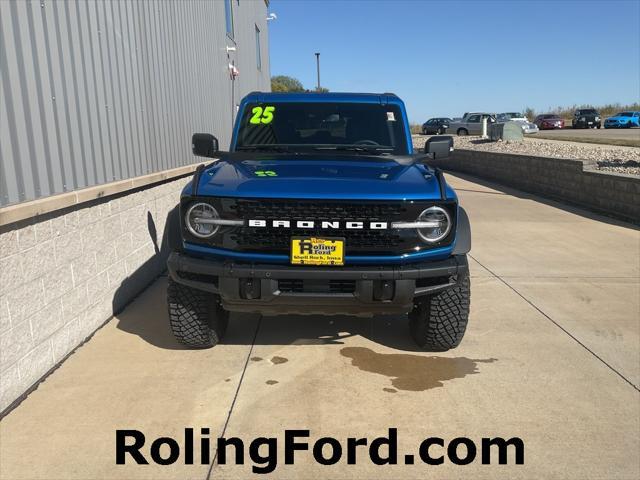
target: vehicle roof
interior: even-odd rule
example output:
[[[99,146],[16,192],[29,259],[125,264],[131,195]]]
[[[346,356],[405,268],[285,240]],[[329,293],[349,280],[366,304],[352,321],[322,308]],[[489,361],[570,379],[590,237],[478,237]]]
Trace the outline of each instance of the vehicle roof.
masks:
[[[243,100],[243,102],[254,103],[260,103],[268,101],[281,102],[340,102],[351,103],[355,102],[360,103],[402,103],[399,97],[392,93],[361,93],[337,92],[250,92]]]

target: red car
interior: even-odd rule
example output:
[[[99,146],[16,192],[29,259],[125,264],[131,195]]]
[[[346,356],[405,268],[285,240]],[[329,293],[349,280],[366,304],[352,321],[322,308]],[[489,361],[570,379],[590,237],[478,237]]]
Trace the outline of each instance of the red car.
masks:
[[[565,127],[564,120],[555,114],[543,114],[537,116],[534,121],[540,130],[561,128]]]

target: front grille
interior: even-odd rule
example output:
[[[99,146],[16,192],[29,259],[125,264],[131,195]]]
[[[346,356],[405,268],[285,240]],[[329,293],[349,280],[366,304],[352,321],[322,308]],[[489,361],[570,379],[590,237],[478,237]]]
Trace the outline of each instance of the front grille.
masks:
[[[246,219],[289,220],[293,223],[299,220],[314,220],[318,226],[323,221],[340,221],[342,226],[347,221],[368,223],[378,221],[390,223],[396,221],[416,219],[415,207],[407,202],[388,202],[384,203],[364,202],[289,201],[285,200],[253,200],[239,199],[231,202],[227,207],[233,217]],[[258,228],[245,227],[236,229],[229,234],[235,248],[248,251],[265,251],[281,253],[289,253],[291,237],[298,236],[337,237],[345,239],[347,253],[356,253],[360,254],[407,251],[415,245],[415,234],[388,229],[381,230],[361,229],[338,229]]]
[[[403,242],[400,236],[392,232],[376,231],[360,231],[337,229],[333,230],[289,229],[285,230],[249,228],[242,228],[240,231],[231,235],[241,249],[252,250],[267,250],[288,251],[290,247],[290,237],[338,237],[345,238],[347,249],[354,250],[360,250],[365,249],[373,251],[399,248]]]
[[[350,294],[355,292],[355,280],[311,280],[289,279],[282,279],[278,281],[278,288],[281,292],[290,293],[339,293]]]
[[[407,208],[405,202],[370,203],[366,202],[355,203],[315,201],[258,200],[251,200],[239,199],[230,208],[236,212],[237,218],[264,218],[281,219],[285,218],[294,219],[340,220],[359,221],[392,221],[405,219]]]
[[[205,245],[239,252],[290,255],[291,237],[344,238],[346,256],[389,256],[416,252],[448,245],[454,240],[457,207],[454,201],[392,201],[255,199],[224,197],[215,198],[205,197],[184,197],[180,208],[183,216],[189,205],[196,201],[210,202],[218,211],[222,219],[265,220],[267,227],[222,226],[220,232],[209,239],[195,238],[183,224],[182,234],[186,242]],[[422,211],[435,204],[447,208],[451,215],[454,225],[449,236],[437,244],[425,244],[414,229],[390,229],[392,222],[411,222],[416,220]],[[291,226],[296,227],[298,221],[313,221],[316,228],[298,228],[272,227],[272,220],[289,221]],[[339,222],[340,228],[321,228],[323,222]],[[364,228],[346,228],[347,222],[362,222]],[[370,228],[371,222],[385,222],[389,228]]]

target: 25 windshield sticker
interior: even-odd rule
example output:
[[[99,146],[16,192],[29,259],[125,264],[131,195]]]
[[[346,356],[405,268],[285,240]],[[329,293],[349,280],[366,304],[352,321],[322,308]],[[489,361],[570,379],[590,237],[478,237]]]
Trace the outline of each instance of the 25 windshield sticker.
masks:
[[[275,106],[267,106],[263,107],[257,106],[252,109],[252,115],[249,121],[250,124],[258,125],[263,124],[269,124],[273,121],[275,109]]]

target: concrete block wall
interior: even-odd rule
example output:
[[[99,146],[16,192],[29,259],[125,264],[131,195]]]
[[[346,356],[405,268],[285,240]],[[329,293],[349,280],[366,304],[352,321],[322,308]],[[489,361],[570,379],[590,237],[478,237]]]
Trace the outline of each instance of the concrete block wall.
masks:
[[[433,166],[448,170],[466,173],[525,191],[577,205],[613,217],[640,224],[640,177],[597,170],[593,168],[593,162],[565,159],[465,150],[456,150],[450,158],[428,162]]]
[[[64,209],[31,219],[0,227],[0,413],[9,406],[70,352],[150,283],[165,268],[166,248],[163,237],[167,215],[178,203],[180,191],[191,177],[181,177]]]

